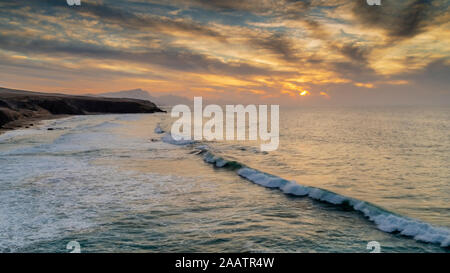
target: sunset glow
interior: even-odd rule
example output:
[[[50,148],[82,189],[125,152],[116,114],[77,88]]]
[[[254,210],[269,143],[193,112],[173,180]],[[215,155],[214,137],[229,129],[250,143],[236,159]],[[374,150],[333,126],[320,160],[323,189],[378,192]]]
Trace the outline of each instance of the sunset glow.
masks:
[[[321,102],[338,103],[405,103],[450,101],[449,82],[450,65],[449,52],[450,37],[449,2],[444,0],[418,2],[413,0],[397,1],[384,1],[380,7],[367,6],[366,1],[291,1],[285,0],[273,1],[259,0],[239,1],[161,0],[137,1],[83,0],[81,6],[71,8],[63,1],[0,1],[0,67],[2,74],[0,85],[11,88],[74,94],[97,93],[141,88],[157,95],[169,94],[191,98],[195,95],[207,95],[219,101],[235,100],[245,102],[276,102],[296,105]],[[408,18],[416,18],[417,22],[409,23]]]
[[[298,94],[301,96],[309,96],[310,94],[310,92],[305,90],[303,91],[302,91]]]

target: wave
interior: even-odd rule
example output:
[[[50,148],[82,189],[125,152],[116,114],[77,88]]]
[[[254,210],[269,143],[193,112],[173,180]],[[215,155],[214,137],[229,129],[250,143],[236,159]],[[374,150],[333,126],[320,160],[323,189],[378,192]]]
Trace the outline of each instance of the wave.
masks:
[[[219,168],[227,168],[233,170],[241,177],[256,184],[269,188],[276,188],[286,194],[305,197],[335,205],[348,207],[360,212],[376,225],[379,230],[390,233],[398,233],[404,236],[411,237],[417,241],[438,244],[442,247],[450,247],[450,231],[448,228],[431,226],[431,224],[390,212],[368,202],[349,197],[319,188],[301,185],[295,181],[291,181],[248,167],[241,163],[234,161],[229,161],[221,157],[216,156],[205,149],[201,149],[204,161]]]
[[[442,247],[450,247],[450,229],[443,227],[437,227],[425,222],[415,219],[393,213],[368,202],[345,196],[323,189],[315,187],[301,185],[294,181],[290,181],[277,176],[260,171],[249,167],[242,163],[235,161],[231,161],[213,154],[206,145],[194,146],[199,155],[203,155],[203,160],[207,163],[211,164],[219,168],[225,168],[235,172],[236,174],[245,179],[261,186],[278,189],[286,194],[295,196],[308,197],[315,200],[352,209],[361,213],[376,225],[379,230],[389,233],[398,233],[404,236],[413,238],[414,240],[429,243],[438,244]],[[195,144],[195,141],[183,140],[175,141],[169,133],[162,138],[164,142],[177,145],[184,145]]]

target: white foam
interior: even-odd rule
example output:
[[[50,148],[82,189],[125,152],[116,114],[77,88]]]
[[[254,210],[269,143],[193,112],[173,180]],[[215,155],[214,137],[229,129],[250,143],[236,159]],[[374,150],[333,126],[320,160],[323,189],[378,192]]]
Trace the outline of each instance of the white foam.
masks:
[[[250,168],[241,168],[236,172],[241,176],[257,184],[267,187],[274,188],[278,188],[285,193],[300,196],[308,196],[313,199],[337,205],[341,205],[346,202],[356,210],[361,212],[378,226],[380,230],[391,233],[398,232],[405,236],[412,237],[418,241],[440,244],[443,247],[448,247],[450,244],[450,230],[443,227],[435,227],[427,223],[417,220],[397,215],[381,209],[371,204],[321,189],[313,187],[307,187],[299,185],[294,181],[289,181],[270,175],[258,171]]]
[[[336,205],[346,205],[350,206],[355,210],[361,212],[371,221],[375,223],[378,229],[388,233],[397,232],[405,236],[412,237],[418,241],[438,244],[443,247],[450,247],[450,229],[442,227],[435,227],[427,223],[414,219],[394,214],[369,203],[318,188],[305,186],[298,184],[294,181],[290,181],[247,167],[243,167],[237,170],[237,174],[242,177],[261,186],[280,189],[283,193],[298,196],[307,196],[313,199]],[[204,157],[204,161],[219,167],[226,165],[227,161],[208,152]]]
[[[450,247],[450,229],[442,227],[435,227],[427,223],[414,219],[397,215],[366,202],[348,197],[319,188],[305,186],[298,184],[294,181],[290,181],[247,167],[242,167],[237,170],[238,175],[248,180],[264,187],[280,189],[283,193],[298,196],[307,196],[313,199],[336,205],[347,205],[364,214],[368,219],[376,224],[377,228],[385,232],[398,232],[405,236],[412,237],[418,241],[438,244],[443,247]],[[223,167],[229,162],[209,152],[204,155],[204,161],[219,167]],[[167,143],[175,142],[168,133]],[[191,144],[191,141],[186,144]]]
[[[34,129],[18,129],[10,131],[8,131],[0,135],[0,142],[6,141],[16,137],[19,137],[33,135],[39,133],[39,130],[32,128]]]

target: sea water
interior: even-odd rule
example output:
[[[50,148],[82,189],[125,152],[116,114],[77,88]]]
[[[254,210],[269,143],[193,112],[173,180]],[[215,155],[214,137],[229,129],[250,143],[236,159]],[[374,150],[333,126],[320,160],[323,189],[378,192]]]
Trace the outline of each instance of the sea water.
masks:
[[[0,252],[70,252],[65,248],[70,241],[78,241],[82,252],[366,252],[370,241],[379,242],[382,252],[449,252],[450,238],[450,112],[450,108],[391,107],[377,108],[323,108],[281,109],[279,150],[261,153],[257,142],[237,142],[175,141],[168,135],[172,121],[169,114],[106,115],[78,116],[43,122],[37,127],[6,132],[0,136]]]

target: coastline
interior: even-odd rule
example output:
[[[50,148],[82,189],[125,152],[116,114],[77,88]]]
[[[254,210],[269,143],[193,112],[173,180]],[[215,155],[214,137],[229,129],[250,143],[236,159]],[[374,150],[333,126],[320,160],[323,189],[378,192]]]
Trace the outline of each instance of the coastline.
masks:
[[[71,116],[69,115],[47,115],[43,116],[39,116],[27,118],[20,119],[12,121],[6,124],[2,127],[0,129],[0,135],[1,135],[9,131],[21,129],[25,129],[32,128],[38,126],[41,121],[59,119]]]
[[[74,115],[118,114],[145,113],[166,112],[162,110],[151,101],[125,98],[106,98],[86,96],[75,96],[63,94],[44,93],[10,89],[0,87],[0,135],[6,131],[35,126],[38,121],[56,119]]]

